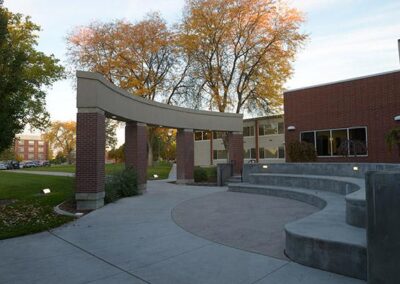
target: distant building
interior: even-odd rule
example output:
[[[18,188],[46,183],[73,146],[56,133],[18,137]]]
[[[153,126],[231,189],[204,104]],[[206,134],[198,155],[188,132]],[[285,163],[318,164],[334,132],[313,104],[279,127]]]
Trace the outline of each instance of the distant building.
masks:
[[[16,140],[14,145],[15,153],[16,157],[18,157],[23,160],[48,160],[48,152],[49,146],[48,142],[43,139],[41,135],[21,134],[16,135]]]
[[[243,120],[243,129],[244,143],[243,147],[244,153],[244,163],[255,162],[267,163],[280,162],[285,162],[284,131],[284,122],[283,115],[276,115],[247,119]],[[227,152],[224,146],[222,138],[222,133],[217,132],[199,131],[195,131],[195,143],[194,147],[195,163],[196,166],[205,166],[214,165],[227,162]]]

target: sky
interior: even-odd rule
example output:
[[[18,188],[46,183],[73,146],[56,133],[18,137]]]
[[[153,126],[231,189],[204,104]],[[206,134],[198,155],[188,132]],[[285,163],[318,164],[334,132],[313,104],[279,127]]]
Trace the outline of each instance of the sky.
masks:
[[[298,88],[400,69],[397,41],[400,37],[400,0],[289,0],[289,5],[297,8],[305,14],[306,21],[302,27],[302,31],[308,34],[309,38],[304,47],[298,54],[293,64],[294,73],[284,86],[288,89]],[[62,64],[67,65],[66,58],[66,35],[76,27],[89,24],[94,21],[100,21],[105,22],[117,19],[125,19],[133,22],[141,20],[147,13],[157,11],[171,24],[178,22],[182,14],[184,0],[115,0],[111,1],[93,0],[5,0],[3,5],[13,12],[31,16],[33,21],[41,26],[38,49],[48,54],[53,54],[60,59]],[[67,79],[55,83],[47,92],[47,108],[50,113],[52,120],[76,120],[76,93],[72,79]],[[120,145],[123,131],[119,128],[118,135]]]

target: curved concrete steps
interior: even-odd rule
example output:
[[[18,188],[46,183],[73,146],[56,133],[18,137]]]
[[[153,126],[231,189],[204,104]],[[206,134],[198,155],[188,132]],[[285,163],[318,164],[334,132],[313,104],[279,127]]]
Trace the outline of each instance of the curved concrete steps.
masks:
[[[330,176],[312,175],[281,174],[273,173],[254,173],[249,175],[249,183],[253,184],[268,185],[272,185],[297,188],[302,188],[323,191],[333,192],[341,195],[345,195],[346,205],[346,222],[351,225],[362,228],[366,228],[366,222],[365,181],[359,178]]]
[[[321,209],[321,210],[304,218],[285,225],[286,241],[286,247],[285,251],[288,257],[301,264],[349,276],[361,279],[366,279],[366,269],[367,265],[366,248],[366,234],[365,229],[355,227],[346,223],[346,203],[343,195],[339,193],[329,191],[325,188],[318,190],[307,188],[295,187],[292,179],[289,186],[267,185],[245,183],[229,185],[229,191],[263,194],[268,195],[298,200],[315,206]],[[254,182],[262,182],[258,178],[251,180]],[[282,178],[286,175],[278,175]]]

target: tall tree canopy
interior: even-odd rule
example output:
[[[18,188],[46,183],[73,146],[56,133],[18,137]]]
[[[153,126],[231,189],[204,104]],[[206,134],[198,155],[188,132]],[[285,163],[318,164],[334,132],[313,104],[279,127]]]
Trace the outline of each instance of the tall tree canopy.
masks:
[[[56,152],[61,152],[67,159],[70,164],[72,160],[72,153],[76,148],[76,123],[73,121],[56,121],[52,122],[45,135],[45,139],[48,140],[52,148]]]
[[[43,129],[49,123],[49,115],[45,108],[45,93],[44,88],[50,85],[57,80],[63,77],[63,67],[58,64],[58,60],[52,55],[48,56],[43,53],[36,50],[38,34],[40,27],[32,22],[29,17],[24,17],[20,14],[14,14],[8,11],[6,8],[0,7],[0,115],[0,152],[10,147],[16,134],[22,131],[28,123],[35,128]]]
[[[181,25],[181,36],[188,52],[193,61],[193,72],[203,84],[202,95],[210,109],[215,109],[221,112],[232,111],[239,113],[245,110],[262,113],[271,112],[282,104],[282,93],[283,85],[290,76],[292,71],[291,63],[298,49],[307,37],[298,31],[303,19],[299,11],[287,7],[283,1],[275,0],[188,0],[185,7],[183,23]]]

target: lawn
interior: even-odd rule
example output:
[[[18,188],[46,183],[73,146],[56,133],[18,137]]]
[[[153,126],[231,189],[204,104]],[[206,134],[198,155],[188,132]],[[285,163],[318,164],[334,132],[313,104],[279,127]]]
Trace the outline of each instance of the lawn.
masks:
[[[158,179],[165,179],[167,178],[171,168],[171,164],[166,162],[156,162],[153,166],[148,168],[148,179],[155,179],[153,175],[156,174],[158,175]],[[52,165],[51,167],[47,167],[27,168],[22,170],[35,171],[43,171],[58,172],[62,172],[75,173],[75,165]],[[109,174],[115,171],[122,170],[124,166],[123,162],[118,164],[105,164],[106,169],[106,173]]]
[[[53,207],[59,204],[65,200],[73,197],[73,178],[67,177],[43,176],[24,174],[8,173],[4,171],[0,173],[0,239],[8,238],[42,231],[59,226],[73,219],[72,217],[62,216],[58,215],[53,212]],[[41,190],[45,188],[51,188],[51,193],[47,195],[42,195]]]

